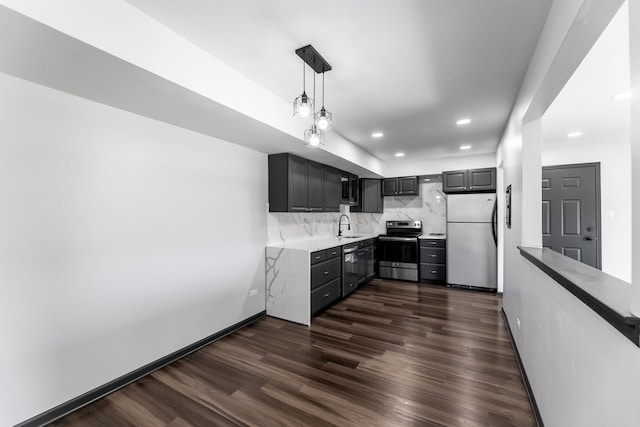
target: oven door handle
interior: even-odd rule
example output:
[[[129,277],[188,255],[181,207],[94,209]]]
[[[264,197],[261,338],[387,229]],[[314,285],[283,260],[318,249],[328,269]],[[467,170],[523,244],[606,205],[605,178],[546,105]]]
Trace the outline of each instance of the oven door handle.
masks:
[[[379,241],[387,241],[408,242],[413,242],[417,243],[417,238],[413,237],[401,237],[383,236],[378,237]]]

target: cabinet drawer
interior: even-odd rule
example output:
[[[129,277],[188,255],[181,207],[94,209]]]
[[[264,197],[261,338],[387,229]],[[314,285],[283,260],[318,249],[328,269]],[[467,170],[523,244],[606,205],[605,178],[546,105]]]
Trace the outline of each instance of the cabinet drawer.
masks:
[[[431,264],[425,263],[420,263],[420,279],[428,281],[446,281],[446,266],[444,265]]]
[[[311,309],[312,315],[315,315],[327,307],[340,298],[341,294],[341,279],[338,278],[318,288],[311,292]]]
[[[326,250],[321,250],[323,251],[312,252],[311,255],[311,265],[313,265],[326,260]]]
[[[428,247],[421,247],[420,252],[420,263],[441,264],[446,264],[446,251],[444,248]]]
[[[311,290],[319,287],[330,281],[340,277],[341,273],[341,258],[333,258],[329,260],[315,265],[311,267]]]
[[[326,258],[327,260],[333,258],[340,257],[342,254],[342,248],[343,247],[340,246],[332,248],[326,250]]]
[[[346,296],[357,289],[358,287],[358,282],[356,281],[345,281],[342,286],[342,297]]]
[[[423,247],[427,248],[430,247],[446,248],[446,240],[444,239],[419,239],[421,249]]]

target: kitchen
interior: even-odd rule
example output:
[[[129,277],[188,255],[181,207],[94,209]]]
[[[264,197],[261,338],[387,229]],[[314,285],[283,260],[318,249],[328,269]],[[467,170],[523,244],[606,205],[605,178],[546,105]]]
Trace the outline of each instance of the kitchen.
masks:
[[[33,417],[265,310],[264,246],[312,234],[336,236],[340,213],[265,213],[268,200],[268,153],[290,152],[366,178],[439,175],[443,171],[498,167],[499,220],[504,218],[503,191],[507,184],[513,184],[513,228],[501,227],[498,261],[498,291],[504,290],[506,311],[534,385],[547,378],[539,366],[554,366],[555,359],[534,349],[548,348],[531,339],[539,321],[533,308],[552,291],[542,286],[522,304],[520,277],[537,277],[517,254],[517,245],[532,244],[539,217],[538,179],[530,173],[538,168],[522,136],[535,135],[535,129],[523,128],[522,117],[555,58],[562,52],[588,49],[591,37],[567,38],[568,48],[559,48],[584,15],[592,18],[586,27],[598,34],[620,3],[616,1],[590,10],[588,5],[553,1],[536,51],[521,52],[528,64],[513,89],[520,94],[512,112],[513,97],[508,99],[507,115],[512,115],[503,135],[490,141],[491,149],[484,153],[396,158],[392,138],[378,144],[389,146],[384,162],[336,133],[317,154],[300,145],[306,124],[292,120],[290,104],[179,35],[185,28],[161,24],[173,11],[141,12],[150,2],[137,1],[108,4],[97,2],[82,8],[68,1],[53,11],[33,2],[3,1],[0,12],[3,34],[1,72],[3,132],[2,194],[12,210],[3,212],[3,290],[9,289],[1,303],[3,347],[15,350],[2,352],[0,401],[13,403],[0,412],[0,424],[12,425]],[[421,185],[418,198],[384,198],[384,214],[349,213],[353,233],[384,235],[386,220],[404,220],[402,211],[423,222],[423,232],[442,233],[442,212],[436,222],[427,212],[425,201],[438,213],[437,193]],[[564,324],[579,331],[586,318],[604,348],[616,349],[610,375],[597,378],[629,386],[622,373],[637,355],[577,307],[560,302],[556,318],[569,319],[579,311],[581,322]],[[570,415],[552,403],[564,401],[552,388],[542,385],[542,411],[554,421]],[[578,397],[603,395],[598,387],[575,387],[573,405],[595,420],[605,412],[598,405],[578,406]],[[310,41],[306,39],[285,51],[287,73],[300,89],[300,64],[291,50]],[[327,103],[338,94],[328,90],[342,72],[337,66],[327,76]],[[129,43],[113,35],[135,28],[141,44]],[[464,112],[434,118],[465,134],[454,123]],[[612,403],[620,420],[638,421],[630,412]],[[423,83],[417,91],[437,98],[438,86]],[[322,49],[327,58],[357,56],[351,51],[336,53]],[[111,22],[126,23],[116,31],[104,22],[107,15]],[[380,84],[368,86],[373,105]],[[460,9],[452,17],[481,15]],[[581,363],[579,373],[593,372],[593,367]],[[564,295],[556,291],[550,301],[563,301]],[[248,8],[246,14],[260,14],[266,10]],[[221,19],[215,10],[201,17]],[[196,28],[197,17],[191,17],[186,26]],[[482,58],[471,69],[493,62]],[[557,76],[571,74],[567,64]],[[414,22],[403,13],[399,22]],[[361,129],[368,140],[373,129]],[[415,66],[427,78],[430,71]],[[482,104],[482,112],[496,108]],[[522,319],[522,333],[515,322]],[[574,387],[579,378],[566,382]]]

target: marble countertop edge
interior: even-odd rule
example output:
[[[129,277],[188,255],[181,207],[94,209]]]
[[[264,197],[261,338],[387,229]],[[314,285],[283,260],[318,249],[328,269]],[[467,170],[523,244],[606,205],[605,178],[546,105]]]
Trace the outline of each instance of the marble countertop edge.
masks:
[[[349,238],[349,236],[335,237],[325,237],[313,238],[301,240],[297,240],[293,242],[287,242],[267,245],[267,248],[282,248],[294,250],[298,250],[312,252],[323,250],[339,246],[347,245],[378,237],[378,235],[357,235],[357,237]]]

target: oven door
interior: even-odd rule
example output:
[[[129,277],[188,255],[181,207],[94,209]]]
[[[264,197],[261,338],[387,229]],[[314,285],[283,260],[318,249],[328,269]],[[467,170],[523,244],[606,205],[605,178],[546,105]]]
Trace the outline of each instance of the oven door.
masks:
[[[414,237],[404,237],[380,236],[378,240],[378,254],[379,266],[384,267],[413,268],[417,268],[418,260],[418,239]]]

